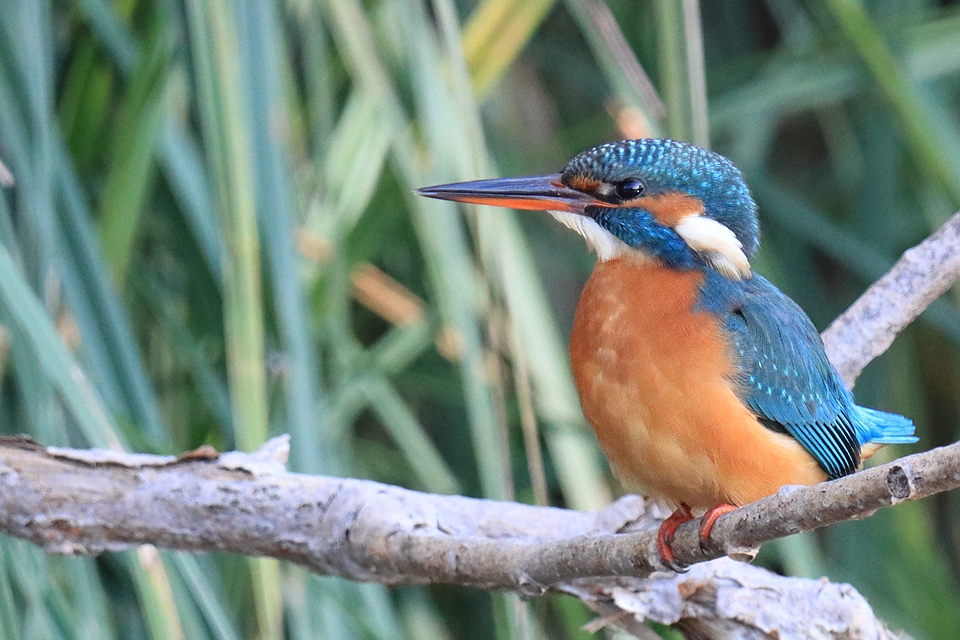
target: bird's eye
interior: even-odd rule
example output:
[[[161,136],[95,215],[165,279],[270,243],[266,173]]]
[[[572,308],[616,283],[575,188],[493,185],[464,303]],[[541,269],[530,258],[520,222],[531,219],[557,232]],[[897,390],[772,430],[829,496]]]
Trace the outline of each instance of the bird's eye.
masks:
[[[616,184],[615,189],[616,196],[622,200],[630,200],[639,197],[644,191],[644,185],[639,179],[633,178],[628,178]]]

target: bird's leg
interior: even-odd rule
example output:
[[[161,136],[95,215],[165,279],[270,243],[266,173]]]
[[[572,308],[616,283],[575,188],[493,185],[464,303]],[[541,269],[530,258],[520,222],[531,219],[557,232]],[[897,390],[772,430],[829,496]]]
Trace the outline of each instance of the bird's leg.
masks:
[[[678,572],[685,570],[676,563],[674,555],[671,546],[676,529],[682,524],[693,519],[693,517],[690,506],[682,502],[678,508],[662,523],[659,529],[657,541],[660,554],[664,565]]]
[[[720,503],[707,511],[703,516],[699,530],[700,544],[702,550],[708,541],[714,525],[718,518],[737,509],[737,506],[727,503]]]

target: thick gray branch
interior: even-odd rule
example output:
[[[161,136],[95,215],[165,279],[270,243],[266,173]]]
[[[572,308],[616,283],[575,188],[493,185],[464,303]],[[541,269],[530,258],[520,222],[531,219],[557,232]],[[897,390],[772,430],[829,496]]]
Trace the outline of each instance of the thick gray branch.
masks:
[[[645,577],[663,569],[656,547],[657,514],[649,513],[640,497],[628,498],[597,514],[453,496],[426,494],[374,482],[288,473],[281,464],[263,465],[264,452],[180,459],[111,453],[111,461],[89,461],[90,452],[44,448],[28,440],[0,439],[0,529],[57,553],[91,553],[146,543],[188,551],[227,551],[241,554],[271,556],[296,562],[320,573],[389,584],[444,582],[534,594],[578,578],[597,576]],[[716,522],[714,548],[702,550],[695,521],[679,527],[673,547],[678,560],[689,565],[725,555],[748,560],[763,542],[845,520],[867,517],[881,507],[960,486],[960,443],[909,457],[838,480],[810,487],[793,487],[744,507]]]
[[[815,637],[809,629],[837,625],[868,637],[884,637],[863,629],[882,629],[858,594],[848,587],[798,581],[795,588],[759,569],[745,568],[734,577],[730,563],[704,565],[688,575],[667,575],[660,564],[654,535],[659,520],[638,497],[629,497],[596,514],[417,492],[368,481],[291,474],[283,468],[286,439],[276,440],[256,455],[201,453],[182,458],[44,448],[26,439],[0,439],[0,530],[30,540],[51,553],[91,553],[145,543],[186,551],[223,551],[288,559],[320,573],[396,585],[445,582],[539,594],[549,589],[578,595],[600,612],[641,633],[632,614],[694,629],[740,629],[742,637],[759,637],[778,628],[781,637]],[[883,506],[960,485],[959,444],[914,456],[830,483],[787,491],[745,507],[717,522],[718,549],[701,550],[694,522],[680,527],[673,549],[682,562],[701,562],[727,552],[744,559],[765,540],[842,520],[866,516]],[[757,593],[768,599],[781,592],[788,595],[777,607],[745,616],[747,589],[775,580]],[[795,636],[788,632],[790,622],[814,626]],[[625,576],[630,580],[595,579],[591,576]],[[817,607],[821,615],[808,616],[810,607]]]

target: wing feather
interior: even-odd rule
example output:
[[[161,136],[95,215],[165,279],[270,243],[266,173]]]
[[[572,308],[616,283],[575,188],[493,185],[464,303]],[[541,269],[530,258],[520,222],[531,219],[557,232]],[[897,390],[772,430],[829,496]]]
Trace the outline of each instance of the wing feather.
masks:
[[[741,398],[769,429],[789,434],[798,440],[817,461],[831,479],[853,473],[860,467],[862,439],[853,420],[857,407],[850,392],[826,357],[819,334],[804,312],[789,298],[760,276],[756,275],[743,283],[739,304],[729,312],[725,325],[739,361],[739,382]]]

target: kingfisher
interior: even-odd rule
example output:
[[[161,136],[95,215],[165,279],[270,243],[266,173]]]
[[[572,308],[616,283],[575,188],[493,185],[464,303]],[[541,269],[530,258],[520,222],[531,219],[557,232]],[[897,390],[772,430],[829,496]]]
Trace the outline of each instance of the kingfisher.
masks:
[[[422,196],[461,202],[550,212],[559,222],[582,235],[599,258],[578,302],[570,343],[571,363],[583,410],[616,474],[624,483],[675,509],[658,530],[658,549],[666,566],[676,567],[671,544],[677,526],[704,512],[699,534],[703,545],[720,515],[791,485],[809,485],[851,474],[881,445],[916,442],[913,423],[905,417],[859,406],[826,356],[819,333],[801,308],[750,266],[760,244],[757,206],[739,170],[727,158],[694,145],[667,139],[639,139],[603,144],[575,156],[559,174],[453,183],[419,189]]]

